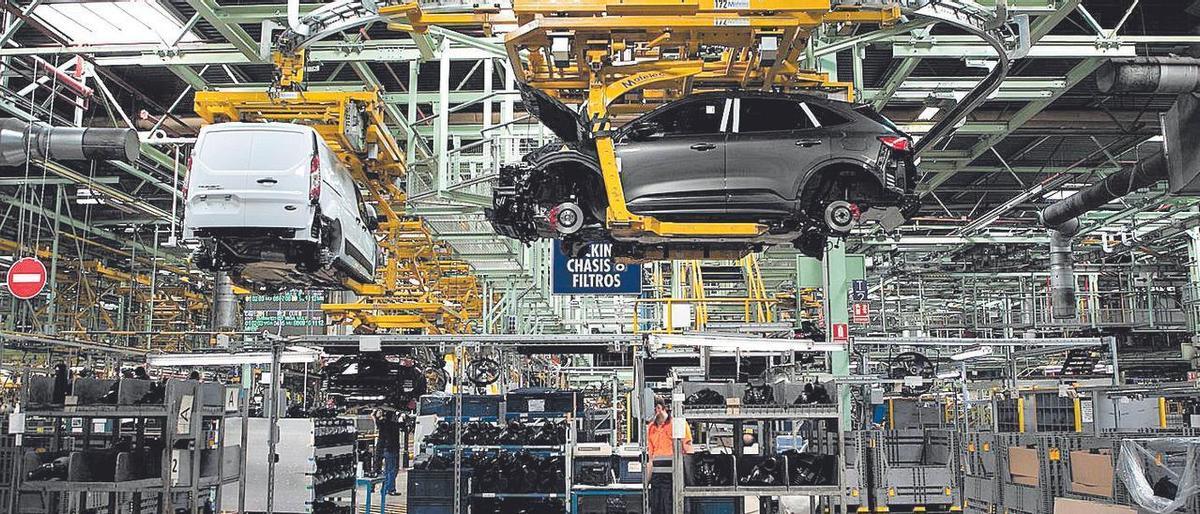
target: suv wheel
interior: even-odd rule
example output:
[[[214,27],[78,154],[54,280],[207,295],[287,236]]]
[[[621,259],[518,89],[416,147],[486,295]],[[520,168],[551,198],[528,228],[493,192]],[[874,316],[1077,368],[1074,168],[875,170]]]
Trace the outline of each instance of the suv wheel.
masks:
[[[855,220],[855,210],[853,205],[848,202],[841,200],[830,203],[825,209],[824,214],[824,220],[828,228],[836,233],[844,234],[850,232]]]
[[[575,202],[563,202],[551,208],[548,214],[549,221],[553,230],[562,235],[570,235],[578,232],[583,225],[584,219],[584,215],[582,209]]]

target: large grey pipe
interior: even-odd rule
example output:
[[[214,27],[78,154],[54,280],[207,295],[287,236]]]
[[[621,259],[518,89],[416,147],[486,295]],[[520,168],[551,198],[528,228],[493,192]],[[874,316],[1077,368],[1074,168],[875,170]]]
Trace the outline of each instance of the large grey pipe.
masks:
[[[1136,57],[1138,58],[1114,59],[1105,63],[1097,70],[1096,79],[1098,89],[1104,93],[1139,93],[1182,94],[1200,91],[1200,59],[1184,57]]]
[[[1059,320],[1075,319],[1077,312],[1074,275],[1073,271],[1072,238],[1077,231],[1079,225],[1077,220],[1073,219],[1068,222],[1048,230],[1050,241],[1050,279],[1052,314],[1053,318]]]
[[[228,272],[217,272],[215,277],[213,311],[213,329],[217,331],[230,331],[237,328],[236,312],[237,304],[237,298],[233,290],[233,283]]]
[[[1071,241],[1079,228],[1078,217],[1138,189],[1146,187],[1167,177],[1167,168],[1164,154],[1160,152],[1131,166],[1126,167],[1095,184],[1047,207],[1041,213],[1042,223],[1048,228],[1050,239],[1050,281],[1053,317],[1060,320],[1074,319],[1076,315],[1075,287]]]
[[[1042,223],[1049,228],[1055,228],[1118,198],[1167,178],[1168,170],[1165,155],[1160,152],[1108,176],[1099,182],[1045,208],[1041,213]]]
[[[10,118],[0,119],[0,166],[13,166],[23,164],[30,159],[77,160],[121,160],[131,162],[137,159],[140,153],[140,145],[137,133],[133,129],[116,128],[58,127],[39,122],[32,123]]]

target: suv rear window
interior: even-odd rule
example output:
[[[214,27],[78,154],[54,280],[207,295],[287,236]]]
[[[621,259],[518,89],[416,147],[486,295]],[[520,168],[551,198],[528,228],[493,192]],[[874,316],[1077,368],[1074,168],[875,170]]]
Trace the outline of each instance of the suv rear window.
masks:
[[[896,132],[903,134],[903,131],[891,121],[884,117],[869,105],[861,105],[854,107],[854,110],[859,113],[878,123],[879,123]]]
[[[274,130],[225,130],[206,133],[196,160],[212,171],[225,172],[238,172],[287,171],[311,159],[312,135],[305,133]]]
[[[809,108],[822,127],[829,127],[843,124],[850,121],[843,116],[829,109],[813,103],[807,103]]]

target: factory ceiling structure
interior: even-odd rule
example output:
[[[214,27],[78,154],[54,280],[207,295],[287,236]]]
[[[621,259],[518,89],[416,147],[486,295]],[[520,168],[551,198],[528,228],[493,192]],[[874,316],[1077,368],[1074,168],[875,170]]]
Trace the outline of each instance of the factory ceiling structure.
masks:
[[[189,249],[179,245],[180,184],[187,167],[187,146],[203,123],[191,110],[198,91],[261,91],[273,81],[271,38],[287,27],[288,5],[283,1],[43,2],[5,5],[9,28],[0,38],[5,69],[0,106],[8,116],[79,126],[135,127],[141,135],[142,156],[135,162],[36,162],[4,169],[0,190],[6,206],[0,233],[6,240],[45,245],[55,231],[67,235],[76,258],[135,274],[156,275],[169,268],[186,279]],[[957,302],[953,291],[989,273],[1044,277],[1048,237],[1037,225],[1037,211],[1162,148],[1161,116],[1174,102],[1173,94],[1100,92],[1096,71],[1113,59],[1195,54],[1200,38],[1195,35],[1200,6],[1166,1],[1011,0],[1002,4],[1009,14],[1028,18],[1029,49],[992,93],[920,158],[920,211],[900,229],[860,231],[850,236],[849,251],[866,255],[884,283],[906,290],[924,276],[930,302]],[[515,27],[502,4],[490,23],[404,32],[383,19],[362,23],[313,43],[308,49],[308,91],[363,87],[382,90],[388,126],[408,158],[409,173],[404,177],[408,214],[426,219],[432,234],[488,284],[520,304],[522,321],[549,331],[569,330],[572,314],[548,294],[545,247],[529,247],[494,234],[484,218],[499,162],[511,162],[554,135],[527,113],[504,49],[504,35]],[[851,84],[858,96],[919,139],[996,67],[995,51],[979,38],[947,25],[906,18],[886,28],[847,24],[822,26],[813,33],[804,59],[834,79]],[[1197,222],[1193,199],[1171,197],[1152,186],[1085,216],[1076,260],[1099,271],[1118,263],[1133,266],[1148,259],[1185,261],[1190,241],[1185,235]],[[778,287],[796,272],[796,251],[775,246],[760,258],[767,287]],[[321,6],[301,3],[302,16]],[[1001,280],[981,287],[1009,287]]]

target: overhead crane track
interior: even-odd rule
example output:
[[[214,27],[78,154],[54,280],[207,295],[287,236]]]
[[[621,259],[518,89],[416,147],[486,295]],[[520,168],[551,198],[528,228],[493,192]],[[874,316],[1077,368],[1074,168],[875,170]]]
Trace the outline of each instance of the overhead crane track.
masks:
[[[931,128],[929,132],[915,145],[915,151],[918,155],[951,133],[958,123],[996,91],[1008,76],[1012,61],[1024,56],[1030,45],[1027,18],[1019,22],[1023,24],[1015,32],[1006,20],[997,20],[993,13],[970,1],[948,0],[932,0],[924,6],[905,12],[911,16],[928,19],[935,23],[943,23],[959,28],[979,37],[997,52],[997,64],[981,82],[958,102],[956,106]]]

